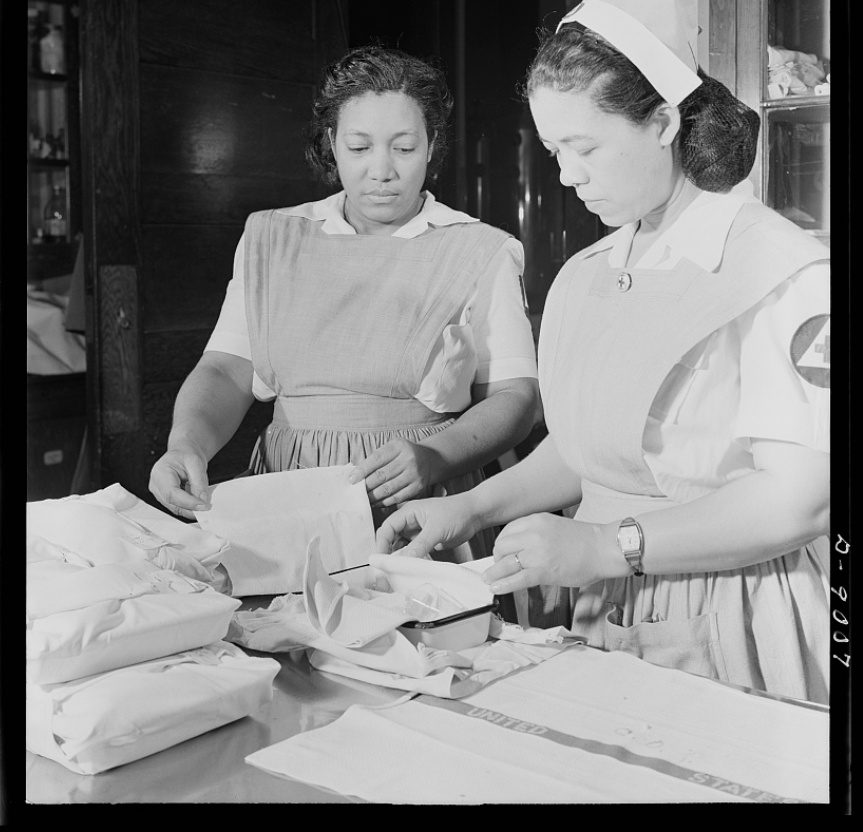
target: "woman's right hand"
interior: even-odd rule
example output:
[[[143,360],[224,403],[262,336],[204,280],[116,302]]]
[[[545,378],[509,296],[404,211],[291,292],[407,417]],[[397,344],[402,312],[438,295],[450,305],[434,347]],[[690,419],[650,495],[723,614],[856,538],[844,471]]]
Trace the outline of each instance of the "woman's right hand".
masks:
[[[435,550],[450,549],[469,540],[483,528],[470,491],[446,497],[423,499],[409,502],[387,517],[377,531],[376,540],[379,551],[385,553],[397,551],[401,555],[416,557],[425,557]]]
[[[151,471],[149,489],[159,502],[175,514],[194,521],[195,517],[192,511],[208,510],[207,492],[208,484],[206,455],[190,445],[169,450],[156,462]]]

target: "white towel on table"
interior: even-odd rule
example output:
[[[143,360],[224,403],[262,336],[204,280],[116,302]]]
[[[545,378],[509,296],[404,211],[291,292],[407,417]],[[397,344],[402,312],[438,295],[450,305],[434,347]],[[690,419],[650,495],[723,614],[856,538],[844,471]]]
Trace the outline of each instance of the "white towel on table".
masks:
[[[337,720],[249,755],[247,762],[266,771],[373,802],[426,804],[527,803],[826,802],[829,798],[829,715],[824,712],[762,698],[674,669],[658,667],[624,653],[605,653],[586,647],[572,647],[537,665],[504,678],[461,701],[422,696],[382,707],[352,706]]]

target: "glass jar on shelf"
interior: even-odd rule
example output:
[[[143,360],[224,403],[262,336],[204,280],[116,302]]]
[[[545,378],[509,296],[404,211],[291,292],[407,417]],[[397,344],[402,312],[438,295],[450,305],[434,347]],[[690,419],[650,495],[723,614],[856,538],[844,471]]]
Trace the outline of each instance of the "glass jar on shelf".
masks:
[[[39,42],[40,70],[47,74],[66,74],[65,46],[62,28],[55,24],[48,24],[46,32]]]
[[[41,238],[45,242],[67,242],[67,213],[68,215],[65,187],[58,185],[53,185],[51,195],[46,205],[43,213],[42,232]]]

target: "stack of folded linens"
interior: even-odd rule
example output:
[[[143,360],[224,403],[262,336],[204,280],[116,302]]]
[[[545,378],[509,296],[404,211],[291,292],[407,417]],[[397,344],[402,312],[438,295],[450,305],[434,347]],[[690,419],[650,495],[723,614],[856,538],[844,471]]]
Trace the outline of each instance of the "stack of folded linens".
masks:
[[[223,640],[239,601],[219,593],[210,585],[227,542],[144,503],[117,484],[92,494],[31,503],[27,507],[27,623],[26,656],[27,698],[26,737],[28,750],[55,760],[78,774],[95,774],[143,757],[230,722],[254,714],[272,698],[272,682],[280,666],[275,660],[249,657],[240,648]]]

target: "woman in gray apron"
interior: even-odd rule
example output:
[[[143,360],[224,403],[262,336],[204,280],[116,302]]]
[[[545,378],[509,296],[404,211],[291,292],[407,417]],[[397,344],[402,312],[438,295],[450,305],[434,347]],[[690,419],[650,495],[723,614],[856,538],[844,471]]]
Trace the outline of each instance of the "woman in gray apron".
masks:
[[[254,399],[274,401],[274,417],[254,448],[250,468],[257,473],[354,463],[353,480],[365,479],[376,524],[399,504],[412,497],[463,492],[483,480],[482,467],[522,440],[532,427],[537,400],[535,347],[521,287],[523,248],[512,236],[441,204],[424,186],[440,169],[446,150],[446,129],[452,103],[442,72],[399,51],[371,47],[352,51],[327,69],[316,95],[307,158],[323,179],[344,189],[324,200],[250,215],[235,255],[234,272],[216,328],[201,359],[179,393],[167,452],[152,469],[150,489],[162,503],[184,517],[207,506],[201,496],[207,486],[207,462],[232,436]],[[437,556],[460,560],[491,554],[491,534],[484,532],[456,551]]]
[[[409,503],[389,518],[378,532],[379,548],[420,555],[438,545],[453,545],[488,524],[503,525],[485,578],[496,593],[532,590],[529,624],[563,623],[597,647],[624,650],[655,663],[797,698],[827,702],[829,675],[829,591],[826,554],[829,513],[829,249],[752,197],[744,181],[754,159],[759,118],[695,66],[696,9],[693,0],[587,0],[565,17],[557,32],[544,41],[528,74],[526,92],[540,140],[559,161],[561,179],[615,232],[565,263],[547,298],[539,342],[539,380],[549,436],[527,459],[464,495]]]

